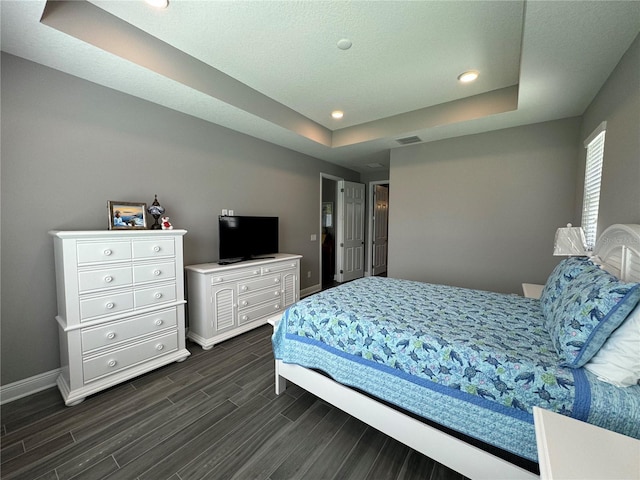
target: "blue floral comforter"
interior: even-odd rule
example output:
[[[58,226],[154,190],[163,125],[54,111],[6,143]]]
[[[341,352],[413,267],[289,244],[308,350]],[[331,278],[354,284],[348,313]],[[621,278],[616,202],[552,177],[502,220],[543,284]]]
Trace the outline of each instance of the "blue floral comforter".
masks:
[[[531,460],[537,459],[531,407],[537,406],[589,421],[591,401],[590,380],[584,370],[562,367],[549,335],[543,328],[543,316],[539,301],[517,296],[388,278],[366,277],[304,299],[286,311],[273,337],[275,357],[284,361],[324,370],[338,381],[361,389],[415,413]]]

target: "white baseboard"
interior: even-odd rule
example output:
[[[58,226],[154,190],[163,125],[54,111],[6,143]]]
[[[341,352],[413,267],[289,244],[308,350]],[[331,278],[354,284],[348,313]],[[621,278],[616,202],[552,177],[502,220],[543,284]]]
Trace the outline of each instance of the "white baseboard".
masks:
[[[9,384],[0,387],[0,405],[16,400],[41,391],[51,387],[56,386],[56,380],[60,373],[60,368],[49,372],[47,372],[22,380]]]
[[[304,298],[305,297],[321,291],[321,286],[318,284],[315,285],[307,288],[300,291],[300,298]]]

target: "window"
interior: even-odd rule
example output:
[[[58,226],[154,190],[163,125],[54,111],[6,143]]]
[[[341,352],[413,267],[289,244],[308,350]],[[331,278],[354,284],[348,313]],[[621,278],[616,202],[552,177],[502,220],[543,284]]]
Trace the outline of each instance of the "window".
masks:
[[[584,230],[588,250],[592,250],[595,246],[599,205],[603,160],[606,126],[606,122],[602,122],[598,127],[585,141],[585,147],[587,150],[586,158],[585,177],[582,218],[582,226]]]

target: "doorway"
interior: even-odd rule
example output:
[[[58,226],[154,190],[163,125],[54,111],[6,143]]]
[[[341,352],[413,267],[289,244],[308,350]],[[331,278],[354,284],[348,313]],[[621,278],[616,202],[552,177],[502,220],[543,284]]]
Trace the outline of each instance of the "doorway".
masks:
[[[366,189],[364,184],[346,181],[341,178],[321,173],[321,196],[320,207],[321,211],[320,272],[320,287],[323,289],[364,276],[365,252],[365,197]]]
[[[376,276],[386,276],[387,272],[388,254],[388,229],[389,207],[389,181],[387,180],[369,182],[368,192],[368,242],[367,271],[369,275]]]
[[[337,206],[338,198],[337,196],[338,182],[343,179],[326,174],[321,174],[321,243],[320,247],[321,281],[321,288],[328,288],[336,284],[336,232]]]

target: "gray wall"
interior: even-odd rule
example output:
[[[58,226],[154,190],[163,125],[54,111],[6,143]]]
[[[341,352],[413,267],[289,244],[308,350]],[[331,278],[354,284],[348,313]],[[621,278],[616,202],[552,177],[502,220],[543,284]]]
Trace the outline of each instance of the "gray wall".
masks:
[[[175,227],[189,230],[185,238],[185,264],[205,262],[217,259],[217,216],[224,207],[246,215],[278,215],[281,220],[281,251],[302,254],[302,289],[319,284],[319,243],[310,241],[311,233],[320,238],[319,226],[320,172],[327,173],[357,182],[360,174],[253,138],[3,53],[2,58],[2,130],[1,227],[2,335],[1,343],[2,385],[59,368],[52,239],[46,233],[52,229],[107,229],[107,200],[152,202],[156,193]]]
[[[609,78],[583,115],[583,123],[580,137],[583,142],[602,121],[607,121],[598,226],[599,233],[608,226],[615,223],[640,223],[640,36],[638,36],[623,57]],[[581,148],[581,159],[578,177],[577,218],[581,216],[584,169],[587,149]]]
[[[389,276],[504,292],[521,292],[521,282],[543,283],[557,261],[551,254],[555,228],[574,220],[575,179],[577,167],[580,119],[572,118],[395,149],[391,153],[390,183]]]

